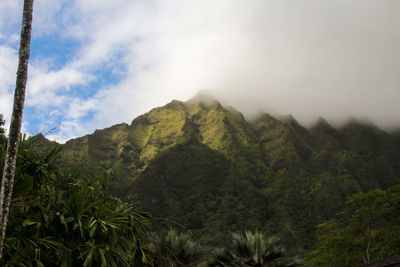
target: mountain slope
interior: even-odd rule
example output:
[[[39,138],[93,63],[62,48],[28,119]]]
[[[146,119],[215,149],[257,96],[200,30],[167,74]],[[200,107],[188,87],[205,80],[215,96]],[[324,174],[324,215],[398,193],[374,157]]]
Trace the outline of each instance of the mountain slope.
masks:
[[[131,201],[140,201],[142,208],[152,213],[157,217],[168,218],[184,225],[193,231],[206,243],[220,244],[228,236],[228,232],[249,229],[261,229],[267,232],[280,232],[288,248],[294,251],[303,251],[313,244],[316,225],[330,218],[343,208],[345,198],[357,192],[377,188],[384,188],[400,183],[400,144],[398,135],[390,135],[375,127],[352,121],[341,129],[334,129],[322,117],[315,126],[309,129],[304,128],[290,115],[286,121],[278,120],[265,113],[253,122],[246,121],[241,113],[224,107],[218,102],[193,99],[187,102],[174,101],[162,107],[156,108],[134,119],[131,124],[119,124],[67,142],[62,153],[61,164],[79,168],[88,176],[100,175],[103,171],[110,173],[110,189],[112,193]]]

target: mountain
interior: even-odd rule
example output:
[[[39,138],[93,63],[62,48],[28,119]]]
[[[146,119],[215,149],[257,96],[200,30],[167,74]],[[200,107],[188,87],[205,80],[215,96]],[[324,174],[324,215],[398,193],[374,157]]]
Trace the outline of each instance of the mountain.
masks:
[[[88,176],[95,176],[107,171],[110,176],[110,192],[126,200],[139,201],[142,208],[157,217],[169,219],[190,229],[203,243],[218,245],[229,237],[229,231],[237,231],[258,229],[270,233],[280,233],[283,241],[291,252],[302,252],[310,248],[314,243],[315,226],[332,217],[343,208],[346,197],[358,192],[378,188],[387,188],[400,182],[400,139],[398,134],[388,134],[374,126],[353,120],[340,129],[333,128],[322,117],[310,130],[303,127],[291,116],[284,120],[278,120],[268,114],[263,114],[253,121],[247,121],[241,113],[231,108],[225,108],[219,102],[209,99],[195,98],[185,102],[175,100],[165,106],[156,108],[134,119],[130,125],[123,123],[66,142],[61,157],[60,164],[80,169]],[[161,221],[155,225],[160,229],[169,228],[170,224]]]

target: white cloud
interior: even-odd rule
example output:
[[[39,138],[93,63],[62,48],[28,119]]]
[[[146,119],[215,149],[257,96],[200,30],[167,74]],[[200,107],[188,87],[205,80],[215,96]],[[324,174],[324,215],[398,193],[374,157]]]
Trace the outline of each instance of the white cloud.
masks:
[[[6,121],[6,129],[8,129],[11,115],[12,108],[13,94],[13,89],[15,85],[15,81],[16,77],[15,75],[17,68],[17,51],[9,47],[5,46],[0,46],[0,114],[4,114],[4,117]]]
[[[249,114],[260,109],[280,113],[291,113],[302,122],[309,122],[321,114],[331,120],[342,120],[350,115],[367,117],[384,127],[400,123],[400,107],[395,101],[399,99],[400,39],[400,18],[397,14],[400,2],[395,0],[380,1],[374,0],[339,0],[324,2],[318,0],[244,1],[237,0],[205,1],[90,0],[60,1],[54,5],[52,1],[46,0],[37,5],[36,35],[61,32],[64,38],[73,38],[81,43],[80,49],[58,70],[53,70],[46,64],[33,61],[27,104],[32,107],[53,110],[53,116],[64,115],[59,134],[63,139],[84,134],[99,128],[123,121],[129,122],[136,116],[155,106],[164,104],[174,98],[185,100],[201,89],[209,89],[215,96]],[[70,87],[79,86],[83,88],[93,81],[103,79],[97,72],[105,67],[122,79],[118,84],[101,86],[93,98],[70,96]],[[89,112],[94,112],[93,121],[82,121]],[[17,8],[10,0],[6,0],[7,4]]]
[[[87,100],[83,100],[78,98],[76,98],[72,100],[68,106],[68,109],[65,116],[67,119],[71,119],[75,120],[85,116],[88,112],[95,110],[97,105],[98,105],[98,102],[96,98],[92,98]]]
[[[46,35],[53,34],[56,32],[62,32],[66,24],[69,23],[63,13],[59,13],[65,5],[66,7],[70,1],[68,0],[56,0],[58,1],[50,0],[40,0],[38,1],[34,1],[34,6],[32,31],[35,36],[42,35]]]
[[[4,35],[6,31],[8,35],[10,29],[7,29],[7,26],[15,24],[21,21],[21,17],[20,13],[22,9],[21,1],[11,0],[2,0],[0,3],[0,33]]]
[[[318,1],[281,2],[263,1],[244,2],[238,1],[186,1],[151,1],[152,5],[145,1],[120,2],[118,7],[102,1],[99,6],[110,12],[101,15],[96,22],[90,25],[94,29],[89,31],[92,42],[82,51],[92,51],[78,61],[84,65],[96,59],[104,60],[122,47],[125,58],[125,63],[130,74],[125,81],[103,94],[104,105],[99,105],[98,117],[108,117],[107,122],[130,119],[151,107],[162,104],[173,98],[186,99],[202,88],[211,89],[217,96],[249,113],[256,108],[291,113],[306,122],[321,114],[332,119],[347,117],[351,114],[369,116],[373,119],[386,117],[384,121],[379,120],[382,127],[397,122],[397,104],[389,108],[383,103],[397,96],[396,87],[400,82],[395,73],[399,68],[399,55],[396,51],[399,44],[397,29],[400,21],[394,11],[398,5],[396,1],[388,1],[383,4],[375,1],[337,1],[322,3]],[[93,1],[83,1],[82,13],[91,11]],[[372,97],[362,99],[366,92],[371,92]],[[381,109],[373,108],[378,99]],[[105,26],[100,21],[107,21]]]
[[[45,70],[37,68],[33,65],[30,70],[30,76],[27,94],[27,106],[35,106],[39,108],[47,106],[59,106],[63,104],[64,100],[70,99],[67,96],[69,90],[71,86],[80,85],[85,85],[93,78],[92,75],[83,72],[78,69],[70,68],[68,66],[58,71]]]

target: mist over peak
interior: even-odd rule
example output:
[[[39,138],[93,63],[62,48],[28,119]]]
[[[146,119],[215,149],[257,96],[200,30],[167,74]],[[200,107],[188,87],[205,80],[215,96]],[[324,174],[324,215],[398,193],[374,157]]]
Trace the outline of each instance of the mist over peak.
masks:
[[[295,3],[289,0],[273,1],[255,0],[250,2],[237,0],[221,1],[203,0],[200,4],[195,1],[115,1],[73,1],[71,5],[65,5],[66,17],[55,15],[54,5],[46,0],[39,6],[37,16],[44,26],[55,25],[51,33],[66,33],[59,38],[78,40],[76,49],[61,64],[56,72],[51,65],[42,63],[52,60],[45,54],[38,55],[31,65],[31,79],[28,90],[26,117],[30,123],[25,124],[27,129],[51,129],[60,124],[54,136],[64,140],[123,121],[127,122],[156,106],[161,106],[173,99],[188,100],[202,88],[199,98],[206,103],[214,101],[203,92],[208,92],[224,106],[232,106],[250,120],[264,111],[278,118],[290,114],[301,124],[310,127],[320,115],[334,126],[339,127],[351,117],[366,118],[386,130],[400,128],[400,89],[400,52],[400,30],[399,1],[353,0],[324,1],[300,0]],[[0,77],[6,77],[0,85],[1,107],[7,121],[10,114],[5,111],[9,106],[15,71],[8,67],[0,68]],[[16,50],[6,45],[1,47],[0,59],[8,66],[17,61]],[[43,35],[42,42],[52,38]],[[47,47],[38,42],[35,47]],[[8,36],[0,28],[0,35]],[[0,16],[0,23],[6,18]]]
[[[216,99],[215,95],[214,97],[211,91],[203,90],[201,90],[192,97],[186,101],[184,102],[189,105],[194,105],[199,103],[203,103],[204,104],[209,105],[218,100]]]
[[[358,116],[354,114],[345,112],[342,109],[332,110],[328,113],[322,108],[317,110],[317,108],[312,106],[302,109],[292,109],[296,112],[288,113],[283,112],[291,109],[286,102],[282,102],[279,109],[263,105],[256,104],[269,101],[262,97],[252,96],[237,98],[229,94],[224,95],[208,90],[201,90],[193,97],[185,101],[185,105],[192,106],[201,103],[207,106],[217,103],[219,103],[230,112],[243,115],[247,121],[252,122],[256,121],[262,117],[267,116],[285,123],[291,123],[303,125],[307,128],[312,128],[318,125],[325,125],[336,129],[340,129],[349,124],[357,124],[365,126],[377,127],[389,132],[394,132],[400,128],[400,120],[397,122],[394,121],[373,119],[365,115],[359,114]],[[302,105],[306,106],[307,101],[300,99],[298,101],[306,101],[303,103],[297,103],[298,106]],[[397,114],[388,114],[387,118],[396,117]],[[315,109],[315,113],[309,111]],[[277,105],[276,102],[272,107]]]

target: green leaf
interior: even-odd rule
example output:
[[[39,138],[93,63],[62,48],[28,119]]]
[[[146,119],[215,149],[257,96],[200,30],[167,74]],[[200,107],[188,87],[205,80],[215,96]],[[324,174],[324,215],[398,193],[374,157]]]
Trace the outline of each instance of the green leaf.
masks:
[[[90,249],[90,251],[87,256],[83,264],[84,267],[89,266],[91,265],[93,254],[93,250],[95,249]]]
[[[80,233],[82,240],[84,237],[84,235],[82,225],[81,220],[82,219],[78,218],[78,222]]]
[[[104,254],[104,250],[102,249],[99,250],[99,251],[101,258],[102,264],[101,262],[101,267],[106,267],[107,265],[107,263],[106,258]]]
[[[146,263],[147,259],[145,253],[144,253],[142,248],[140,248],[140,249],[142,253],[142,262],[145,263]]]
[[[22,225],[24,227],[34,225],[40,226],[41,224],[41,223],[29,220],[30,219],[28,219],[24,221]]]
[[[93,237],[97,228],[97,225],[99,224],[95,224],[91,229],[89,235],[91,237]]]

